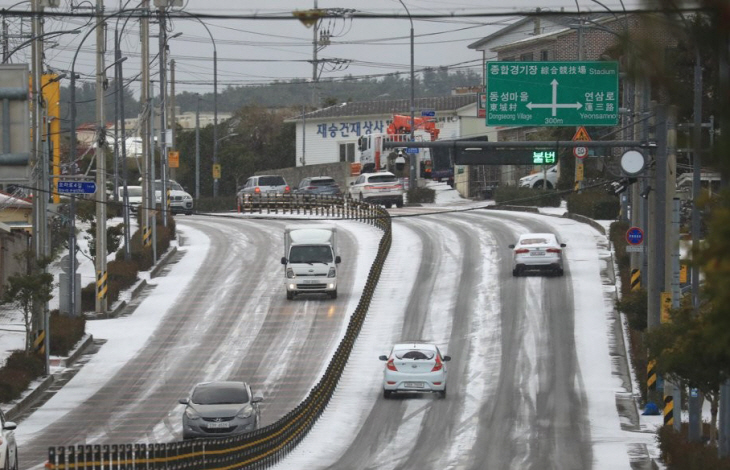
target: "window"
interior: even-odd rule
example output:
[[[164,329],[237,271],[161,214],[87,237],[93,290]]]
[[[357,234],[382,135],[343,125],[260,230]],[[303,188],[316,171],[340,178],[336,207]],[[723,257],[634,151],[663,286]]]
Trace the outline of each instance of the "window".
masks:
[[[259,178],[259,186],[281,186],[286,185],[285,181],[284,181],[283,177],[279,176],[263,176]]]
[[[549,51],[547,50],[541,50],[540,53],[540,60],[543,61],[549,61]]]
[[[533,61],[533,53],[531,52],[529,53],[525,53],[520,55],[520,61]]]
[[[355,161],[355,143],[345,143],[339,144],[340,156],[340,162],[349,162],[351,163]]]
[[[386,175],[375,175],[371,176],[368,180],[368,182],[373,183],[392,182],[396,182],[397,178],[393,175],[389,174],[384,174]]]

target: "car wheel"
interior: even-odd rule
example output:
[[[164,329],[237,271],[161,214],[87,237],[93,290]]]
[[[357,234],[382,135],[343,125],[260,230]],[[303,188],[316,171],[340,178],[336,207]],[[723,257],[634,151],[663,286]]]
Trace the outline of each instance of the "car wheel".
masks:
[[[359,195],[359,202],[362,203],[364,202],[364,200],[362,192]]]
[[[439,394],[439,395],[441,399],[445,399],[447,395],[447,390],[445,386],[444,390],[440,391]]]
[[[519,268],[514,268],[512,272],[512,274],[514,277],[518,277],[520,274],[519,270],[517,269]]]
[[[392,203],[391,202],[387,202],[386,204],[385,202],[385,206],[388,210],[389,209],[392,207]]]
[[[387,399],[391,398],[392,394],[392,391],[388,390],[384,390],[383,392],[383,396],[386,400]]]
[[[191,211],[189,211],[184,214],[188,215],[192,215],[194,213]]]
[[[563,276],[564,274],[564,270],[562,268],[558,268],[556,271],[556,275],[559,276]]]
[[[404,204],[402,199],[396,202],[396,207],[401,208],[402,208]]]
[[[294,298],[294,292],[287,291],[286,296],[287,296],[287,300],[293,300]]]
[[[337,290],[334,291],[329,294],[329,295],[331,299],[337,299]]]

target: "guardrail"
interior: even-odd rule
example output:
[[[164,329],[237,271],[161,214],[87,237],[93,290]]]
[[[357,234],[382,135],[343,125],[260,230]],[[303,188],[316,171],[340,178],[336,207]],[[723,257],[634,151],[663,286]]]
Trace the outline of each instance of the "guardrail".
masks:
[[[350,320],[346,333],[337,348],[324,374],[305,399],[293,410],[273,424],[246,434],[222,438],[213,438],[158,444],[127,444],[63,446],[49,448],[46,468],[50,470],[83,469],[88,470],[116,469],[135,470],[184,469],[216,469],[220,470],[243,469],[263,469],[274,465],[287,455],[307,434],[324,411],[335,390],[366,317],[371,300],[392,242],[391,220],[387,211],[378,206],[342,198],[325,198],[339,200],[331,204],[324,204],[325,199],[320,199],[320,204],[296,208],[289,204],[277,207],[279,211],[286,210],[291,213],[307,210],[330,209],[338,213],[334,217],[356,220],[373,225],[383,230],[376,257],[371,267],[361,298]]]

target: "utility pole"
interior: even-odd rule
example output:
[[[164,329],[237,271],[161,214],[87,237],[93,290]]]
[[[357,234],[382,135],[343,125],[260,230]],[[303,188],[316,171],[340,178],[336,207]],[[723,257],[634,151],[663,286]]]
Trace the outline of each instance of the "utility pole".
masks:
[[[171,130],[171,136],[170,149],[176,150],[176,119],[175,86],[175,61],[174,59],[170,61],[170,82],[169,105],[169,120],[168,125]],[[170,179],[176,180],[176,168],[170,167]]]
[[[32,39],[32,62],[31,91],[32,133],[30,161],[33,170],[31,174],[31,181],[33,201],[33,231],[32,236],[35,259],[39,260],[45,256],[45,245],[46,231],[43,221],[46,208],[47,194],[42,194],[44,169],[47,164],[43,157],[41,137],[42,131],[42,105],[43,99],[41,95],[43,46],[41,18],[43,10],[40,0],[31,0],[31,9],[33,13],[31,29]],[[32,328],[35,335],[43,334],[44,330],[46,306],[33,302]],[[39,268],[32,266],[34,271]]]
[[[316,110],[318,101],[317,97],[318,93],[317,94],[318,56],[318,33],[319,19],[315,19],[313,26],[313,58],[312,67],[313,65],[312,74],[312,105]],[[318,8],[317,0],[314,0],[314,8],[315,12]]]
[[[574,189],[580,193],[582,191],[583,187],[584,164],[582,160],[575,156],[575,173],[574,177],[575,185]],[[582,61],[585,60],[584,55],[583,32],[583,22],[582,17],[579,17],[577,31],[578,61]]]
[[[702,145],[701,140],[702,114],[702,72],[700,51],[699,47],[695,45],[694,86],[693,135],[692,139],[693,147],[692,163],[693,169],[692,194],[691,237],[693,244],[698,243],[702,239],[700,214],[697,204],[701,189],[701,171],[702,167],[701,152]],[[692,442],[700,442],[702,435],[702,406],[703,398],[696,389],[690,389],[688,400],[688,439]],[[698,314],[699,304],[699,266],[694,258],[691,268],[691,295],[694,314]]]
[[[97,203],[96,208],[96,244],[95,251],[96,281],[96,312],[102,314],[107,312],[107,293],[108,287],[106,232],[107,201],[106,192],[106,160],[105,156],[106,136],[106,125],[104,111],[104,76],[105,28],[103,24],[103,17],[104,7],[103,0],[97,0],[96,39],[97,50],[96,65],[96,96],[97,138],[95,154],[96,164]]]
[[[149,176],[151,164],[149,126],[150,114],[149,86],[150,82],[149,61],[149,0],[142,0],[142,9],[145,14],[141,20],[141,74],[140,101],[142,108],[139,125],[142,148],[143,163],[142,168],[142,185],[143,189],[142,206],[142,228],[143,246],[148,248],[151,244],[151,218],[155,204],[154,185]]]
[[[159,40],[160,94],[159,102],[160,108],[160,163],[161,195],[161,211],[163,226],[167,228],[167,217],[169,202],[167,187],[167,159],[166,136],[167,125],[166,118],[166,50],[167,46],[166,41],[166,20],[164,7],[160,6],[158,10],[159,16],[159,29],[160,27]]]
[[[201,98],[198,93],[197,100],[196,112],[195,129],[195,195],[196,201],[200,196],[200,102]]]

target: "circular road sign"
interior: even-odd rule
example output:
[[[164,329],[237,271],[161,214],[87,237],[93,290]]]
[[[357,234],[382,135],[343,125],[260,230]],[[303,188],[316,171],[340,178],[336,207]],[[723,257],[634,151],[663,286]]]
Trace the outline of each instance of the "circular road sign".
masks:
[[[634,150],[629,150],[622,155],[620,161],[622,170],[629,176],[633,176],[637,175],[642,172],[645,166],[645,160],[644,156],[641,152]]]
[[[580,159],[585,159],[588,155],[588,151],[587,147],[575,147],[574,146],[573,151],[574,156]]]
[[[644,237],[644,233],[642,229],[638,227],[632,227],[627,230],[626,234],[626,238],[627,242],[631,245],[638,245],[642,244]]]

